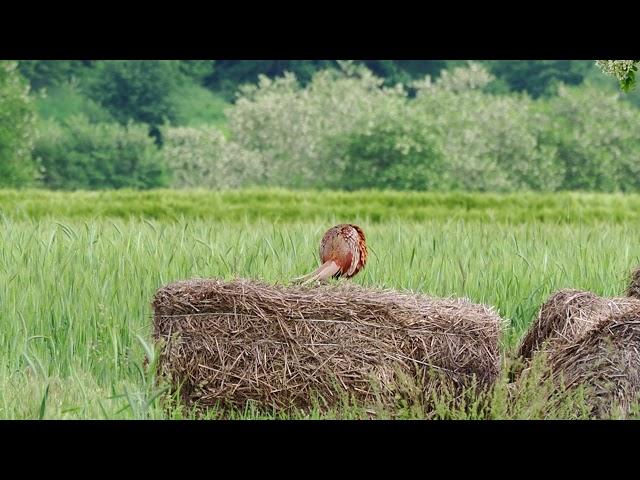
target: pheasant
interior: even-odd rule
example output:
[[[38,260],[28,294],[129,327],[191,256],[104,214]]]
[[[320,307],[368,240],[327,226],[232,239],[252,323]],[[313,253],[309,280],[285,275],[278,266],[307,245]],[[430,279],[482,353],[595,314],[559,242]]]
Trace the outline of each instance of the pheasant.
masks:
[[[368,252],[364,233],[361,228],[353,224],[340,224],[328,230],[322,238],[319,251],[322,264],[318,269],[302,277],[293,280],[302,283],[314,281],[324,281],[330,277],[339,278],[339,277],[350,278],[354,276],[362,270],[366,264]]]

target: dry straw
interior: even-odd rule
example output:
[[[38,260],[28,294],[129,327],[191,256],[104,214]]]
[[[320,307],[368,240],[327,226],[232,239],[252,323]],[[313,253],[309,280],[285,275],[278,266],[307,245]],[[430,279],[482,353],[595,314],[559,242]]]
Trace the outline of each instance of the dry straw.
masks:
[[[537,318],[521,342],[516,356],[526,361],[530,360],[534,353],[541,350],[549,352],[561,347],[574,340],[578,340],[598,324],[612,316],[636,309],[640,307],[640,299],[628,297],[604,298],[591,292],[569,289],[564,289],[553,294],[546,303],[542,305]]]
[[[551,377],[561,390],[569,392],[583,386],[586,393],[585,401],[590,410],[589,415],[600,418],[619,415],[624,416],[628,415],[640,392],[640,266],[631,273],[626,297],[603,298],[591,292],[567,289],[554,293],[540,309],[538,317],[521,342],[517,356],[524,361],[519,375],[528,369],[532,358],[538,352],[543,352],[547,357],[547,373],[543,379]]]
[[[626,417],[630,412],[640,393],[640,306],[614,316],[599,324],[581,338],[553,351],[549,358],[549,366],[555,380],[570,389],[582,386],[586,387],[586,402],[590,409],[590,415],[597,418],[618,417]]]
[[[640,266],[637,266],[632,272],[630,276],[628,289],[626,293],[628,297],[632,297],[640,300]]]
[[[437,299],[415,294],[366,289],[351,283],[315,287],[293,286],[275,286],[248,280],[225,281],[198,279],[174,283],[159,289],[154,298],[154,338],[163,344],[158,365],[160,374],[180,388],[181,397],[187,404],[202,407],[216,405],[242,408],[249,401],[256,401],[262,407],[282,409],[337,406],[347,397],[361,405],[393,406],[397,402],[402,378],[411,378],[421,385],[425,395],[444,385],[461,389],[475,382],[484,387],[492,385],[498,377],[501,363],[499,344],[503,320],[490,308],[461,299]]]

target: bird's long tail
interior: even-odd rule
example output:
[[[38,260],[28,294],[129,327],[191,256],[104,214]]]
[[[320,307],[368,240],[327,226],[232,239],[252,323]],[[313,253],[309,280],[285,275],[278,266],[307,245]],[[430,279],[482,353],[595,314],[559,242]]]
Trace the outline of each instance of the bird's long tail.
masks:
[[[323,281],[331,277],[337,273],[341,269],[333,260],[329,260],[321,265],[318,269],[304,276],[292,279],[294,283],[306,284],[305,283],[316,281]]]

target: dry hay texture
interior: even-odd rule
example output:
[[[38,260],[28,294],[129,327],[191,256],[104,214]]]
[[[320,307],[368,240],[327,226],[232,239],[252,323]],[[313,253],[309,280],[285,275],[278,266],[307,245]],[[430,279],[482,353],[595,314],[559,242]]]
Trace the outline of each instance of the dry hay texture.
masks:
[[[199,408],[216,405],[242,408],[251,399],[264,407],[281,409],[314,407],[333,407],[344,401],[345,394],[359,405],[393,406],[402,377],[416,379],[425,395],[440,386],[453,387],[454,392],[471,384],[474,377],[480,386],[491,386],[499,375],[501,365],[499,343],[503,321],[491,308],[461,299],[439,299],[413,294],[363,288],[351,283],[313,287],[295,286],[275,286],[248,280],[229,281],[197,279],[173,283],[158,290],[154,298],[154,339],[164,341],[158,364],[160,375],[181,386],[181,397],[185,403]]]
[[[550,352],[571,342],[579,339],[601,322],[606,320],[612,316],[640,308],[640,299],[629,297],[603,298],[591,292],[571,289],[564,289],[555,293],[541,307],[537,318],[521,342],[517,354],[519,358],[526,361],[530,360],[536,351]]]
[[[573,341],[553,351],[549,358],[550,371],[557,382],[562,382],[566,388],[571,389],[582,385],[586,387],[586,401],[591,410],[590,415],[599,418],[605,418],[613,416],[626,417],[640,394],[640,306],[603,321],[581,338]]]
[[[630,276],[628,289],[626,293],[628,297],[632,297],[640,300],[640,266],[637,266],[632,272]]]
[[[640,266],[631,273],[626,297],[602,298],[592,292],[568,289],[555,292],[540,309],[538,317],[521,342],[517,355],[524,361],[518,376],[528,369],[528,363],[538,351],[547,355],[547,371],[542,381],[551,376],[557,385],[568,391],[581,386],[586,388],[586,401],[592,416],[601,418],[619,414],[627,416],[640,391]]]

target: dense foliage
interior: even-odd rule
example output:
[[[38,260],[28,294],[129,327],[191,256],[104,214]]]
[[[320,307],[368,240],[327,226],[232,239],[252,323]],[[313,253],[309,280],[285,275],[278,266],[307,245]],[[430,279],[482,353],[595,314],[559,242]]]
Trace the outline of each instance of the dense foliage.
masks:
[[[58,86],[77,79],[82,78],[88,75],[94,62],[85,60],[25,60],[19,62],[19,67],[21,72],[30,83],[32,89],[36,90]]]
[[[175,111],[169,99],[172,92],[178,88],[181,78],[180,64],[176,61],[146,60],[144,61],[104,61],[97,64],[88,88],[92,98],[109,111],[113,117],[122,123],[132,120],[157,126],[167,120],[171,121],[175,119]]]
[[[338,68],[338,60],[188,60],[175,62],[180,72],[194,82],[221,94],[231,101],[240,85],[257,82],[260,75],[271,77],[281,76],[286,72],[293,73],[304,86],[308,83],[316,72],[329,68]],[[499,79],[494,87],[503,93],[509,91],[525,91],[534,97],[550,93],[556,83],[577,84],[581,83],[588,71],[594,67],[594,62],[586,60],[575,61],[563,60],[492,60],[480,62]],[[95,72],[111,61],[63,61],[39,60],[20,62],[21,71],[30,81],[34,89],[55,86],[72,78],[82,79],[93,76]],[[457,60],[360,60],[355,62],[365,66],[384,80],[387,86],[410,82],[428,75],[436,78],[442,70],[453,68],[466,62]],[[134,60],[124,63],[139,63]]]
[[[620,83],[620,87],[627,92],[635,88],[636,82],[636,74],[638,65],[640,60],[599,60],[597,63],[604,73],[616,77]]]
[[[424,190],[468,190],[491,191],[584,189],[602,191],[626,191],[638,189],[636,158],[640,151],[640,132],[634,127],[640,120],[640,112],[614,94],[587,85],[578,87],[559,86],[558,95],[533,101],[527,94],[496,95],[487,89],[495,79],[482,65],[476,64],[447,71],[434,81],[428,79],[412,84],[416,98],[410,98],[403,86],[383,87],[382,80],[367,70],[346,62],[341,71],[328,70],[316,73],[305,88],[290,74],[272,80],[262,76],[257,85],[243,88],[235,104],[228,112],[230,138],[244,148],[261,153],[267,184],[293,187],[364,188],[369,187]]]
[[[28,185],[36,179],[36,169],[31,154],[35,118],[32,99],[28,95],[29,88],[17,71],[17,63],[10,61],[0,61],[0,186],[13,186]]]
[[[494,75],[507,85],[510,91],[526,92],[535,98],[546,94],[553,93],[559,83],[574,85],[580,84],[593,66],[592,61],[542,60],[525,60],[513,61],[495,60],[486,62],[488,67]]]
[[[205,187],[209,188],[234,187],[249,185],[259,185],[263,178],[264,161],[258,153],[243,148],[236,143],[228,141],[218,129],[210,127],[175,127],[163,129],[164,145],[162,151],[168,167],[173,173],[172,186],[179,188],[192,187]]]
[[[143,189],[167,185],[167,173],[162,156],[148,133],[148,128],[143,124],[130,124],[123,126],[116,123],[90,123],[85,117],[75,116],[61,124],[50,122],[42,124],[35,145],[34,154],[41,165],[44,186],[51,188],[75,189],[138,188]]]
[[[638,191],[640,141],[638,109],[593,62],[577,61],[364,61],[187,61],[21,61],[20,70],[39,91],[30,97],[15,67],[11,70],[14,105],[22,114],[24,122],[14,120],[10,108],[5,108],[4,151],[2,183],[12,186],[28,185],[36,179],[33,157],[40,160],[42,186],[63,189],[172,186],[177,187],[231,188],[258,185],[304,188],[503,191],[540,190]],[[633,73],[634,61],[599,62],[604,70],[619,77]],[[33,125],[33,102],[41,119],[41,131],[32,157],[29,125]],[[228,73],[226,85],[236,92],[233,103],[225,102],[222,82]],[[146,136],[152,135],[160,148],[152,148]],[[255,78],[255,82],[237,87],[244,79]],[[9,144],[9,136],[23,143]]]

